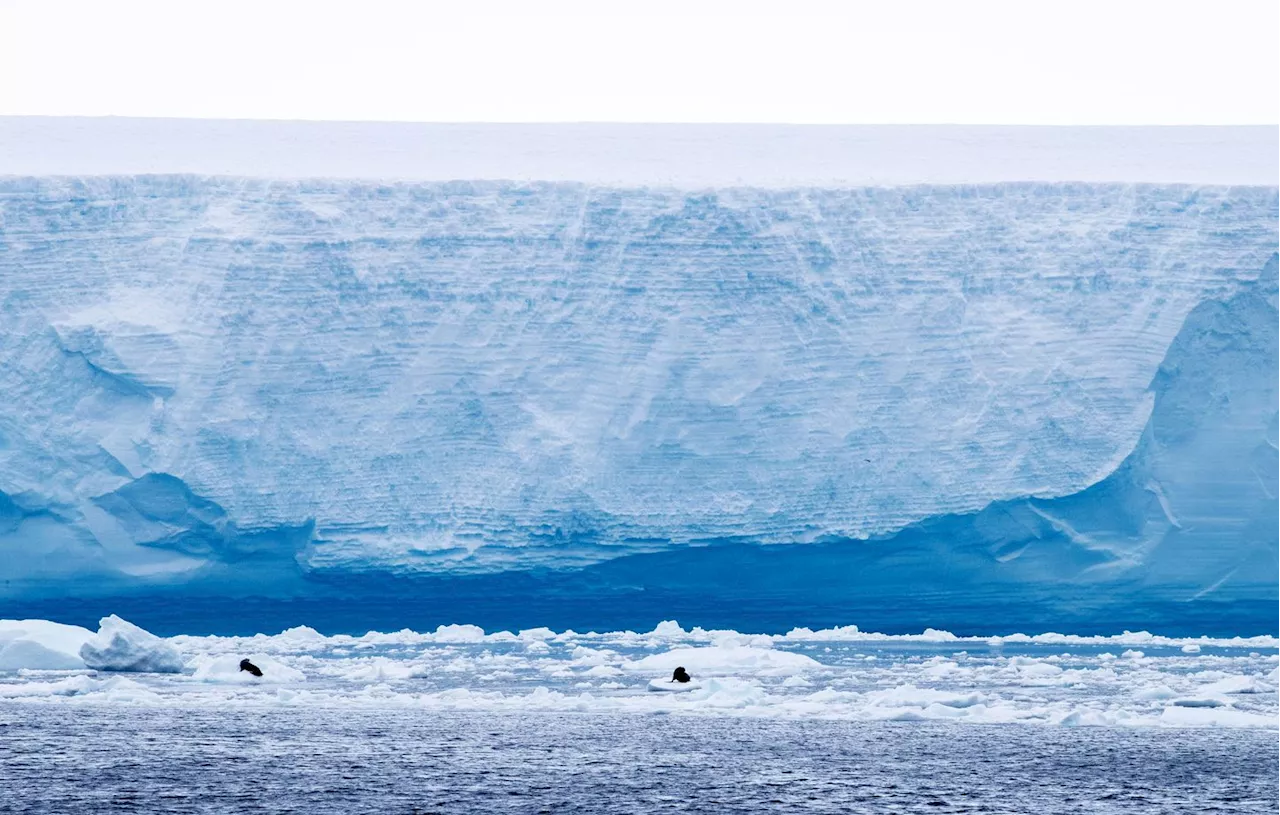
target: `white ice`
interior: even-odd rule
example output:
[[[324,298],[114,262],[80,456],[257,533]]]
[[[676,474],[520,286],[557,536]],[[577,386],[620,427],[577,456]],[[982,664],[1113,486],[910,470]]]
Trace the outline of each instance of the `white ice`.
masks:
[[[108,617],[94,641],[123,639],[128,645],[111,665],[177,670],[172,674],[135,672],[128,678],[107,671],[9,669],[0,675],[0,701],[52,704],[136,704],[178,706],[306,705],[578,713],[766,716],[785,718],[1012,723],[1065,726],[1277,728],[1280,639],[1271,636],[1247,638],[1174,638],[1133,631],[1111,637],[1054,634],[967,638],[936,630],[916,635],[884,635],[848,627],[823,632],[800,629],[778,636],[684,628],[669,620],[646,632],[556,632],[545,629],[487,632],[477,626],[453,625],[422,633],[411,631],[326,636],[305,626],[251,637],[186,636],[149,640],[123,620]],[[2,621],[0,628],[9,643],[21,636],[49,650],[90,632],[40,621]],[[651,688],[666,690],[675,665],[684,665],[696,681],[675,693],[650,693]],[[264,671],[261,679],[239,670],[239,660],[248,657]],[[150,663],[124,658],[146,651]]]
[[[43,670],[73,670],[86,667],[80,655],[81,647],[94,636],[93,632],[78,626],[66,625],[43,620],[0,620],[0,671],[15,671],[20,669]]]
[[[183,661],[176,648],[168,642],[115,615],[102,618],[98,633],[81,646],[79,653],[86,667],[103,671],[177,673],[183,669]]]
[[[469,179],[567,181],[622,185],[751,186],[946,184],[1021,181],[1276,184],[1277,140],[1275,127],[1147,127],[863,126],[581,124],[517,125],[232,121],[101,118],[0,117],[0,174],[49,175],[182,173],[287,178]],[[321,205],[316,216],[330,215]]]

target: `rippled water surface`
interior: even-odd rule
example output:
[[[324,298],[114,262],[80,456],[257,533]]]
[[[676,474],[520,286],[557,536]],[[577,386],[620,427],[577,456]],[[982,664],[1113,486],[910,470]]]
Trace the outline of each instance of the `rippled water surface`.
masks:
[[[690,811],[1088,813],[1136,812],[1243,813],[1277,812],[1277,734],[1261,730],[1069,728],[917,722],[796,721],[734,717],[255,707],[218,709],[0,703],[0,812],[127,812],[470,813]]]

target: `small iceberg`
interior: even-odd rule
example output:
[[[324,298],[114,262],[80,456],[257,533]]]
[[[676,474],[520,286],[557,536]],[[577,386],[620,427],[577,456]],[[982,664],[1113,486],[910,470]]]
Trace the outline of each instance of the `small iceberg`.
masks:
[[[99,630],[95,636],[80,647],[79,654],[86,667],[101,671],[180,673],[183,668],[183,659],[175,647],[166,641],[115,615],[101,618]]]
[[[79,654],[81,647],[94,636],[93,632],[78,626],[66,625],[43,620],[0,620],[0,672],[10,672],[22,670],[78,670],[86,667]]]

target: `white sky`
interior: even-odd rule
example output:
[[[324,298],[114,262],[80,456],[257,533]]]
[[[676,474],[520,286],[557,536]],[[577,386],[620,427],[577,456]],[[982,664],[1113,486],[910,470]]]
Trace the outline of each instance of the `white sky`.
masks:
[[[230,0],[195,2],[0,0],[0,115],[88,115],[466,122],[727,122],[1077,124],[1272,124],[1280,122],[1280,3],[1275,0],[892,0],[829,2],[814,0],[654,0],[625,3],[600,0],[456,0],[445,2]]]

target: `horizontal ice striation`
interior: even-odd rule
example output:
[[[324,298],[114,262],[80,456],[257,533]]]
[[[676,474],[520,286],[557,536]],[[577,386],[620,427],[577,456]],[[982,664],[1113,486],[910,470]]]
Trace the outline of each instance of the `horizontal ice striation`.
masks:
[[[288,573],[450,573],[575,566],[711,540],[780,543],[881,538],[931,518],[961,516],[1004,501],[1046,501],[1099,488],[1147,438],[1142,493],[1178,509],[1159,523],[1188,530],[1208,574],[1227,574],[1214,548],[1269,525],[1275,545],[1275,349],[1240,348],[1223,370],[1207,344],[1185,393],[1165,424],[1149,425],[1166,355],[1188,316],[1252,290],[1277,245],[1275,188],[1052,184],[692,192],[570,184],[296,182],[168,176],[0,179],[0,497],[0,575],[9,594],[85,572],[125,582],[234,572],[237,561],[277,559],[281,568],[237,573],[243,581],[279,581]],[[1235,501],[1228,481],[1202,491],[1193,479],[1199,454],[1226,465],[1254,455],[1267,498]],[[1226,404],[1253,434],[1206,435],[1175,465],[1163,453]],[[1107,558],[1145,564],[1155,550],[1128,528]]]

